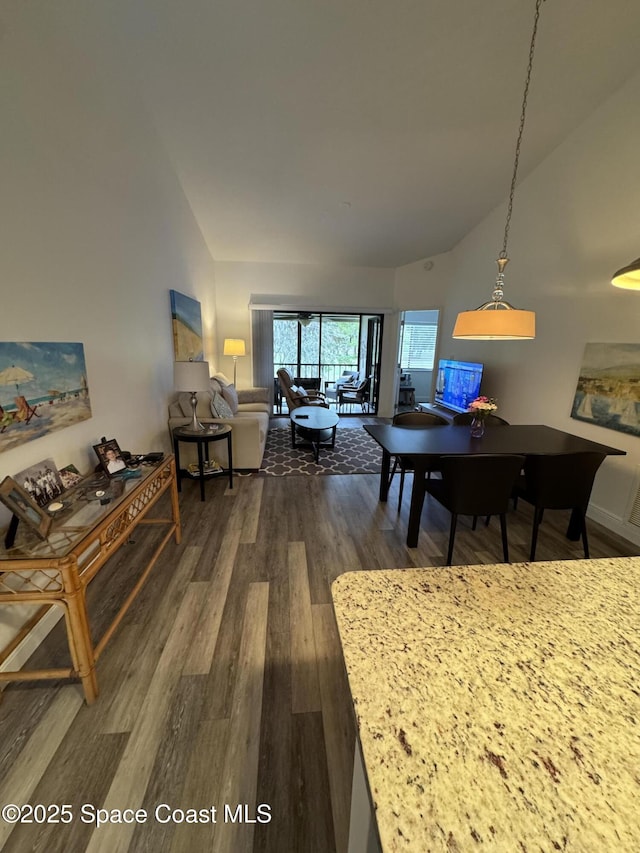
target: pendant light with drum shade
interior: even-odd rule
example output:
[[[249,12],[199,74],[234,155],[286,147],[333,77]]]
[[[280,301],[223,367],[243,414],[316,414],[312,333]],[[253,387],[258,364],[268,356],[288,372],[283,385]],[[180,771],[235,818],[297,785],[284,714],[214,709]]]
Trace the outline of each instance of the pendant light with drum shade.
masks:
[[[498,272],[491,299],[474,310],[460,312],[455,323],[452,337],[456,339],[481,340],[525,340],[535,338],[535,312],[514,308],[510,303],[504,300],[504,270],[508,262],[507,247],[520,154],[526,114],[527,101],[531,77],[540,10],[543,0],[536,0],[534,22],[530,45],[529,55],[513,169],[502,249],[497,260]]]
[[[636,290],[640,290],[640,257],[627,266],[622,268],[615,273],[612,279],[611,283],[618,288]]]

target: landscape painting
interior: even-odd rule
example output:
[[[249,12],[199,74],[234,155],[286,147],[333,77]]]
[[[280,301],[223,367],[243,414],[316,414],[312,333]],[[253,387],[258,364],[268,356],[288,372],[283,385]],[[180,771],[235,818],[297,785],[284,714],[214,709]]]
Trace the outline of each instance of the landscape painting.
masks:
[[[640,344],[589,343],[586,344],[571,413],[572,418],[630,434],[640,436],[640,423],[638,417],[640,398]]]
[[[170,290],[171,310],[175,361],[204,361],[204,355],[201,310],[200,302],[179,292]]]
[[[87,419],[91,418],[91,410],[83,343],[33,342],[0,342],[0,452]]]

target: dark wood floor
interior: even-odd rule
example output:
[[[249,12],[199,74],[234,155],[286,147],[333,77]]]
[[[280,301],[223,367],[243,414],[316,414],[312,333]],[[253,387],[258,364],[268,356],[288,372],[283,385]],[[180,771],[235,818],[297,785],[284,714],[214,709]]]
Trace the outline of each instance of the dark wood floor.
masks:
[[[7,687],[0,705],[0,800],[4,803],[72,804],[75,819],[68,824],[10,826],[0,821],[0,846],[7,851],[205,851],[292,853],[343,853],[347,849],[354,725],[330,596],[333,578],[348,570],[443,565],[450,516],[430,498],[426,501],[418,549],[405,548],[410,488],[408,480],[401,512],[397,512],[397,478],[386,505],[379,504],[377,475],[284,477],[237,477],[231,492],[223,479],[207,483],[207,501],[201,504],[196,482],[185,483],[181,504],[184,527],[183,544],[169,544],[148,583],[98,663],[100,698],[91,708],[84,705],[77,684],[33,682]],[[150,548],[155,534],[147,529],[113,558],[90,587],[90,614],[96,636],[134,579],[141,554]],[[493,563],[501,558],[499,530],[495,519],[488,528],[460,523],[454,563]],[[538,545],[539,559],[582,557],[579,545],[563,538],[568,514],[548,512]],[[144,808],[150,816],[144,824],[95,826],[81,821],[81,804],[109,809]],[[216,824],[160,823],[152,814],[159,803],[181,810],[218,808]],[[512,560],[526,560],[531,516],[525,504],[509,516]],[[591,522],[590,535],[593,557],[638,553],[637,549]],[[38,665],[59,665],[66,660],[66,643],[58,626],[37,653]],[[224,805],[247,804],[246,817],[254,820],[258,803],[269,805],[271,823],[224,823]]]

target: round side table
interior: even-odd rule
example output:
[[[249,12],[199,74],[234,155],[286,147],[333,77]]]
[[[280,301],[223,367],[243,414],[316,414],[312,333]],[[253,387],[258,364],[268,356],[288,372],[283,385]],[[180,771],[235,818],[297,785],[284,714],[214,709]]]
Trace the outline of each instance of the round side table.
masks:
[[[172,430],[177,478],[177,489],[181,492],[181,482],[183,477],[191,479],[199,479],[201,501],[205,500],[205,483],[206,479],[228,474],[229,487],[233,489],[232,428],[228,425],[220,425],[214,430],[207,428],[201,431],[195,432],[187,427],[177,427]],[[223,440],[227,440],[228,468],[210,472],[205,469],[205,460],[209,458],[208,449],[209,443]],[[193,473],[186,469],[181,468],[179,454],[179,442],[196,443],[198,455],[198,471]]]

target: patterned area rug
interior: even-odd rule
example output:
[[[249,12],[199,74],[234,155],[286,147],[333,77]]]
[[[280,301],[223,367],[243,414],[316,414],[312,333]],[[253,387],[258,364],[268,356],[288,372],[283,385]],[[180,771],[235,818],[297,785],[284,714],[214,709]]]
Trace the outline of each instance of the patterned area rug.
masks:
[[[315,462],[312,448],[308,446],[291,447],[291,434],[290,427],[271,428],[268,434],[263,460],[259,475],[268,476],[371,473],[379,473],[381,469],[382,449],[362,428],[337,428],[335,448],[321,447],[318,464]]]

